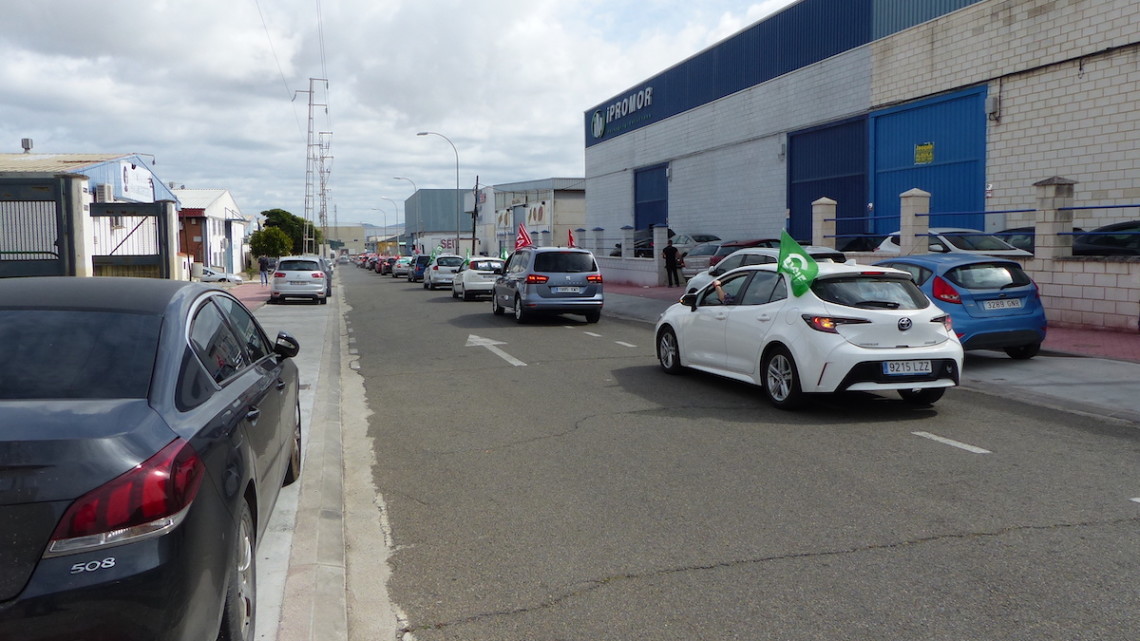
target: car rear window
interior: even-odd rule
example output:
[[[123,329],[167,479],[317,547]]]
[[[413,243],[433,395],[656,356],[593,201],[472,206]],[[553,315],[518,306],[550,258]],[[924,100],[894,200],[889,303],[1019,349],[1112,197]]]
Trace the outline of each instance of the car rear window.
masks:
[[[686,254],[691,257],[696,256],[711,255],[717,252],[718,246],[716,245],[702,244],[696,246]]]
[[[158,345],[161,317],[152,315],[83,310],[52,310],[19,309],[0,311],[0,399],[104,399],[145,398],[148,393]]]
[[[457,267],[461,265],[464,260],[460,257],[457,256],[453,257],[441,257],[437,259],[437,263],[441,266],[452,267]]]
[[[998,237],[992,235],[970,234],[943,234],[947,241],[956,247],[960,249],[975,251],[988,251],[1009,250],[1010,246]]]
[[[913,310],[925,308],[931,304],[929,300],[909,278],[891,278],[869,275],[859,275],[850,277],[818,279],[813,282],[811,289],[816,296],[825,301],[855,308],[906,309]]]
[[[534,269],[538,272],[559,272],[574,273],[598,271],[592,254],[581,252],[542,252],[535,255]]]
[[[1030,278],[1018,265],[1003,263],[984,263],[978,264],[965,265],[948,271],[946,275],[952,282],[968,289],[999,289],[1005,287],[1027,286],[1032,282]]]
[[[503,266],[502,261],[485,260],[481,261],[471,261],[469,265],[469,269],[483,271],[492,271]]]
[[[279,269],[282,271],[323,271],[317,261],[307,260],[282,260]]]

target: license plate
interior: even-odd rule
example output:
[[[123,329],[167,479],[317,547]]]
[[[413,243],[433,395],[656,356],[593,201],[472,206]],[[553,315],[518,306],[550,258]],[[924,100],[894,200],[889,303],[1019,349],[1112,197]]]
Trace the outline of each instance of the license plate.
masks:
[[[915,360],[913,361],[889,361],[883,362],[883,370],[884,374],[892,376],[926,374],[930,374],[932,370],[931,360]]]
[[[554,293],[581,293],[582,289],[581,287],[576,287],[563,286],[559,287],[553,287],[551,288]]]
[[[290,286],[291,285],[305,285],[309,284],[309,281],[289,281]]]
[[[1014,298],[1016,299],[1001,299],[982,301],[982,306],[984,310],[990,311],[1006,309],[1016,309],[1022,307],[1022,299]]]

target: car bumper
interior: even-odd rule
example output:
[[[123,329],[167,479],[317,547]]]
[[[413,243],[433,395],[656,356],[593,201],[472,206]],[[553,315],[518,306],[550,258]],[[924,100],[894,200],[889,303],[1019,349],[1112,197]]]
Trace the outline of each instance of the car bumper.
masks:
[[[950,340],[940,345],[922,348],[869,350],[845,342],[823,356],[816,358],[806,357],[802,360],[796,356],[797,363],[822,363],[814,371],[801,370],[801,389],[807,392],[867,391],[907,389],[918,389],[930,387],[951,387],[959,384],[962,369],[963,351],[959,342]],[[897,376],[885,374],[883,364],[888,361],[931,361],[931,374]]]

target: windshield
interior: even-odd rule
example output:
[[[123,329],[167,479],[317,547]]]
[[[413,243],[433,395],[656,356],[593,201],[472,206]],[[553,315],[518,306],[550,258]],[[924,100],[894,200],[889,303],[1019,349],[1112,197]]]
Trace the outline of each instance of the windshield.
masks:
[[[0,399],[104,399],[143,398],[147,396],[156,355],[161,320],[160,316],[81,310],[52,310],[19,309],[0,311]]]
[[[909,278],[889,278],[878,276],[861,275],[850,277],[818,279],[813,282],[811,289],[816,296],[825,301],[851,307],[918,310],[926,308],[930,304],[929,300]]]
[[[1002,263],[986,263],[961,266],[947,272],[946,277],[956,284],[969,289],[999,289],[1005,287],[1027,286],[1031,283],[1029,276],[1017,265]]]
[[[946,240],[955,247],[959,249],[974,251],[985,251],[1008,250],[1013,248],[1009,245],[996,236],[982,234],[976,235],[965,233],[948,233],[943,235]]]

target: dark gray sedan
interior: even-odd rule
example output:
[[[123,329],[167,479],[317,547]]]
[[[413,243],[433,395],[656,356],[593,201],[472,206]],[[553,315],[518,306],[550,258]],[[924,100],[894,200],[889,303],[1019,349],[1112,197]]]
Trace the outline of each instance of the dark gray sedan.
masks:
[[[248,640],[254,638],[256,546],[274,508],[281,487],[299,478],[301,457],[301,434],[296,341],[282,331],[273,342],[239,300],[222,290],[201,284],[147,278],[0,278],[0,568],[0,640]]]

